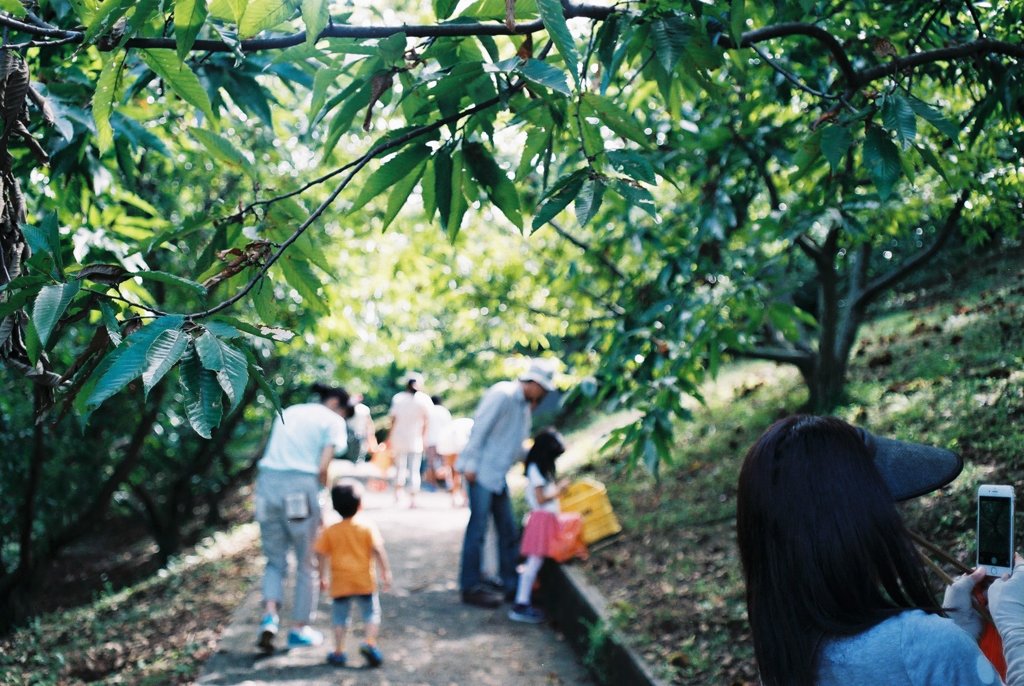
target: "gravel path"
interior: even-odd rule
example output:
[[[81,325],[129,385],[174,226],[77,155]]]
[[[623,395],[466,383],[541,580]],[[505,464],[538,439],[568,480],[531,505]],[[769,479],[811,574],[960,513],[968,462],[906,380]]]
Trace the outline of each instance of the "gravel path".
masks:
[[[394,586],[391,593],[381,595],[383,617],[379,645],[386,659],[379,669],[363,668],[356,652],[357,644],[350,633],[347,650],[354,667],[336,668],[324,663],[328,647],[302,648],[261,657],[255,647],[260,609],[259,588],[255,588],[240,607],[222,638],[218,652],[207,663],[197,683],[210,685],[283,686],[346,686],[359,684],[444,686],[589,685],[594,683],[564,638],[551,626],[513,623],[506,616],[507,606],[491,610],[468,606],[459,602],[457,578],[462,537],[469,511],[453,508],[447,494],[420,493],[415,509],[394,507],[390,493],[367,492],[363,512],[380,527],[393,568]],[[329,598],[323,596],[315,626],[329,636]],[[355,639],[361,636],[361,625],[355,625]]]

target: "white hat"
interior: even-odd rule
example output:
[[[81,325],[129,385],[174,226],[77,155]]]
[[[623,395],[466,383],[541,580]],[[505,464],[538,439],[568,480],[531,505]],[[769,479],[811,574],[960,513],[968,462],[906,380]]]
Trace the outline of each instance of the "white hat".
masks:
[[[553,382],[554,370],[550,367],[537,362],[533,362],[527,372],[518,377],[520,381],[532,381],[542,387],[546,392],[550,392],[554,390],[555,386]]]

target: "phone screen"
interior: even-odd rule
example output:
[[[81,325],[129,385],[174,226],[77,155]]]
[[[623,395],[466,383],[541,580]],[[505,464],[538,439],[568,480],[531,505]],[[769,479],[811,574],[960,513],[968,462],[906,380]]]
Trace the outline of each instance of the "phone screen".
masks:
[[[978,564],[1005,567],[1012,567],[1011,516],[1012,516],[1011,499],[1002,497],[980,496],[978,504]]]

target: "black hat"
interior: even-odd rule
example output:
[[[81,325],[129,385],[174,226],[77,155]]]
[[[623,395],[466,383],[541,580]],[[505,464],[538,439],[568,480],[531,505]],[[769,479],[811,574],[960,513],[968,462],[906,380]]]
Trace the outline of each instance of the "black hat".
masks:
[[[957,454],[945,449],[875,436],[863,429],[857,429],[874,458],[876,466],[894,499],[900,501],[920,496],[945,486],[958,476],[963,467],[963,461]]]

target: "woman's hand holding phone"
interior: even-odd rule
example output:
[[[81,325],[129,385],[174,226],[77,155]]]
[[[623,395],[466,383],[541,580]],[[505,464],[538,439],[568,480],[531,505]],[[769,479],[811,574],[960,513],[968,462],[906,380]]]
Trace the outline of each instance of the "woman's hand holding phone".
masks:
[[[972,573],[961,576],[946,588],[942,606],[946,611],[948,617],[976,641],[981,635],[983,628],[983,621],[972,601],[975,589],[979,582],[986,578],[986,571],[984,567],[978,567]]]

